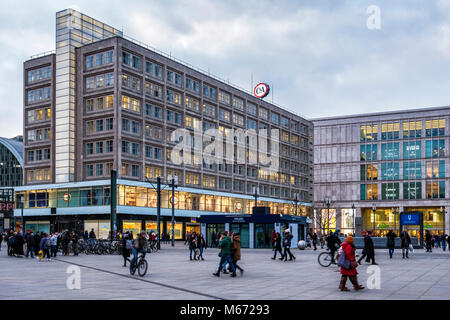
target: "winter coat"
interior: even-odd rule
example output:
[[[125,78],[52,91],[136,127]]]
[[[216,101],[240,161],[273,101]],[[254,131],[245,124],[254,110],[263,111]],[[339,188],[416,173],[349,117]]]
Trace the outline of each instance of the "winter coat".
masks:
[[[370,253],[369,254],[374,252],[374,246],[373,241],[370,236],[366,236],[364,239],[364,247],[363,251],[366,253]]]
[[[396,248],[395,247],[395,241],[396,235],[395,233],[390,231],[386,236],[387,236],[387,248],[392,249]]]
[[[410,243],[411,245],[411,240],[409,234],[407,232],[403,232],[400,234],[401,242],[401,248],[409,248]]]
[[[219,242],[218,247],[221,248],[221,254],[224,255],[230,255],[231,253],[231,240],[229,236],[225,236],[222,240],[222,241]]]
[[[275,242],[275,249],[280,250],[280,252],[282,248],[281,247],[281,237],[276,237]]]
[[[341,247],[343,251],[343,254],[345,254],[346,259],[352,262],[356,261],[355,256],[355,247],[348,243],[343,243],[342,242]],[[343,275],[352,276],[356,276],[357,274],[357,269],[356,267],[352,269],[346,269],[342,267],[340,273]]]
[[[91,231],[89,234],[89,238],[94,239],[96,239],[96,235],[95,235],[94,231]]]
[[[286,235],[285,234],[285,238],[283,244],[285,248],[290,248],[291,246],[291,241],[293,237],[290,233]]]
[[[234,236],[233,239],[231,251],[232,253],[232,260],[237,261],[239,261],[241,258],[241,243],[240,236]]]
[[[197,237],[191,234],[189,238],[189,249],[192,250],[196,249],[197,247]]]
[[[202,237],[197,237],[197,244],[196,242],[197,248],[205,248],[206,244],[204,238]]]
[[[27,246],[30,247],[34,246],[34,237],[31,233],[27,233],[29,234],[26,234],[25,239]]]

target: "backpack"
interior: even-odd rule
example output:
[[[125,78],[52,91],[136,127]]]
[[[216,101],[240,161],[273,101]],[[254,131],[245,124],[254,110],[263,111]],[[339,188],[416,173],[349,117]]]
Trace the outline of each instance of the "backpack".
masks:
[[[127,250],[128,248],[128,250],[132,249],[132,241],[130,240],[126,240],[125,246]]]
[[[46,248],[50,248],[51,246],[51,242],[50,238],[47,237],[46,241],[45,242],[45,246]]]
[[[339,252],[339,257],[337,261],[337,265],[344,268],[345,269],[350,269],[350,261],[346,258],[345,254],[345,250],[343,249],[342,248],[342,253],[340,249]]]

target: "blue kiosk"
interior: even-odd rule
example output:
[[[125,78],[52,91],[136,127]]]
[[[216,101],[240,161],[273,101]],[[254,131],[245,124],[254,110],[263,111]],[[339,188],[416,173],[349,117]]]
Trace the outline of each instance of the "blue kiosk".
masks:
[[[305,216],[298,216],[275,214],[270,214],[269,210],[256,211],[252,214],[236,214],[214,215],[200,215],[201,231],[206,236],[206,240],[208,247],[214,246],[214,241],[217,240],[221,232],[226,231],[240,233],[242,248],[271,248],[271,238],[273,229],[281,234],[288,228],[294,237],[292,240],[293,247],[299,240],[305,240],[307,224],[311,222],[309,218]]]

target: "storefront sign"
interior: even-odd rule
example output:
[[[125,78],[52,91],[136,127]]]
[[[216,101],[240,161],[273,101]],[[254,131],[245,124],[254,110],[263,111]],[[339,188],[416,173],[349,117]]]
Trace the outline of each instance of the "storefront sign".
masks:
[[[401,224],[404,225],[419,225],[420,223],[419,214],[402,214],[401,217]]]
[[[12,202],[0,202],[0,211],[5,212],[12,212],[12,211],[14,208],[14,203]]]
[[[261,99],[265,97],[269,94],[270,90],[270,86],[264,83],[259,83],[254,89],[254,96]]]
[[[428,229],[433,228],[433,225],[424,224],[424,227],[423,225],[424,229]]]
[[[191,218],[191,223],[197,223],[197,218]]]
[[[382,229],[386,228],[389,228],[389,225],[382,224],[378,224],[378,228]]]
[[[174,205],[176,206],[178,203],[178,199],[176,195],[174,198]],[[172,204],[172,197],[170,197],[170,204]]]

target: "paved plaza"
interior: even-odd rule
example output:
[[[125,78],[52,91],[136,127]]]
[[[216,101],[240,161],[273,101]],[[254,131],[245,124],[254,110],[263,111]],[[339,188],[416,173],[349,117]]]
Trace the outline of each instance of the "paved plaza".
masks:
[[[204,253],[205,261],[190,261],[188,248],[179,242],[174,248],[164,244],[160,252],[148,254],[149,272],[144,278],[129,275],[129,268],[122,268],[122,257],[116,255],[108,256],[86,255],[63,257],[59,256],[56,260],[39,262],[35,259],[8,257],[3,243],[0,259],[0,299],[165,299],[223,299],[236,300],[255,299],[296,300],[339,299],[450,299],[450,252],[442,252],[440,248],[430,254],[417,249],[408,260],[401,259],[401,250],[396,250],[394,259],[390,260],[386,250],[377,250],[376,259],[379,264],[381,276],[381,289],[344,292],[338,290],[340,275],[336,266],[322,267],[317,263],[317,255],[324,250],[292,250],[297,260],[285,262],[271,260],[272,251],[268,249],[243,249],[241,265],[245,270],[244,275],[233,278],[226,274],[217,279],[211,274],[217,269],[219,249],[208,248]],[[78,265],[81,271],[81,289],[69,290],[65,284],[70,274],[65,272],[70,265]],[[360,284],[366,286],[368,263],[358,267]]]

